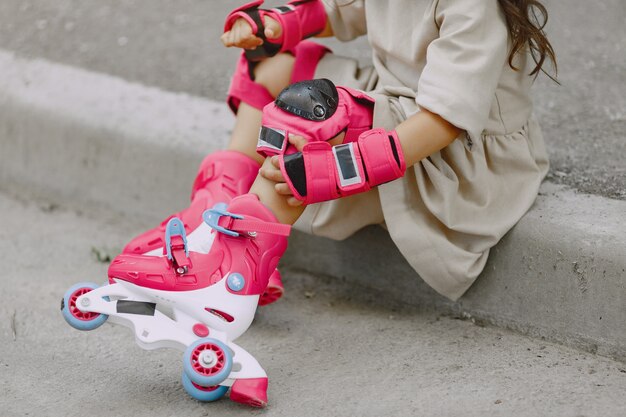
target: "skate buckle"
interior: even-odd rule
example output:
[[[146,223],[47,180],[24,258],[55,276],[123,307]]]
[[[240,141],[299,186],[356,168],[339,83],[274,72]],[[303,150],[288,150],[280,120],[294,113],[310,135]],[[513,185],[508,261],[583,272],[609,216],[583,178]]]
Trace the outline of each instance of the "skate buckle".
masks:
[[[186,234],[183,223],[180,219],[174,217],[167,223],[165,237],[165,246],[168,260],[173,261],[178,265],[177,273],[181,274],[186,273],[189,265],[187,241]],[[180,252],[184,251],[184,255]]]
[[[234,214],[226,211],[227,205],[224,203],[218,203],[211,209],[206,210],[203,214],[203,219],[210,227],[218,232],[231,236],[235,237],[239,237],[241,234],[235,231],[219,225],[220,219],[225,216],[231,218],[229,225],[232,224],[232,221],[238,219],[243,219],[244,217],[240,215]]]

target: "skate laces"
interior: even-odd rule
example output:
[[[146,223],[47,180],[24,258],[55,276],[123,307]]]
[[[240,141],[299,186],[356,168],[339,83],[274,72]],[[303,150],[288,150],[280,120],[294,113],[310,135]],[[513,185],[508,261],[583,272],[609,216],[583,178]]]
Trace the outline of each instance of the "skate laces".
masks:
[[[264,233],[282,236],[289,236],[291,228],[291,226],[286,224],[266,222],[262,220],[248,219],[241,215],[228,212],[226,203],[218,203],[211,209],[206,210],[203,214],[203,219],[211,228],[220,233],[234,237],[240,237],[243,232],[249,237],[255,238],[258,233]]]

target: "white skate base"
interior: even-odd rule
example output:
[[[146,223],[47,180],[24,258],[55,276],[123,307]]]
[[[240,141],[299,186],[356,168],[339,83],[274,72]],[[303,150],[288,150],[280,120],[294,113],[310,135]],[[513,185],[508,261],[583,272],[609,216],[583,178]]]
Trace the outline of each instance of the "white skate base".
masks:
[[[137,344],[142,348],[148,350],[163,348],[171,348],[183,351],[199,338],[193,331],[193,326],[199,323],[206,325],[210,331],[208,337],[221,341],[231,350],[233,365],[231,373],[220,385],[231,386],[235,380],[245,378],[265,378],[267,375],[256,359],[233,341],[247,330],[253,320],[258,301],[259,295],[235,295],[226,290],[225,278],[217,283],[202,289],[190,291],[165,291],[141,287],[125,281],[117,280],[115,284],[103,286],[79,297],[76,302],[77,307],[83,312],[94,312],[109,315],[108,322],[128,327],[134,332]],[[154,304],[154,310],[147,309],[145,313],[127,313],[118,311],[118,304],[120,300],[137,303],[137,306]],[[226,312],[234,318],[232,322],[208,312],[205,308]]]

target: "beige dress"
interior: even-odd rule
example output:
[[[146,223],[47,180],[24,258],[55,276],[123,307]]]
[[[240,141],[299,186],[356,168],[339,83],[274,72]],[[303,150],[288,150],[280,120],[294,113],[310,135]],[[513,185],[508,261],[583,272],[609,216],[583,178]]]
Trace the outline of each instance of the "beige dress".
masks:
[[[509,40],[504,17],[496,0],[323,0],[335,35],[344,42],[366,34],[373,51],[373,67],[359,68],[355,60],[328,54],[320,63],[316,71],[316,78],[326,77],[341,85],[346,85],[366,91],[376,99],[374,126],[391,129],[422,108],[438,114],[464,131],[452,144],[409,168],[404,177],[364,194],[307,207],[296,227],[307,232],[336,239],[344,239],[366,225],[385,223],[394,242],[418,274],[439,293],[454,300],[460,297],[472,284],[484,268],[490,249],[518,222],[536,198],[540,184],[548,169],[548,160],[540,130],[532,115],[532,105],[529,92],[533,78],[528,76],[533,59],[521,53],[514,63],[521,71],[513,71],[508,64]]]

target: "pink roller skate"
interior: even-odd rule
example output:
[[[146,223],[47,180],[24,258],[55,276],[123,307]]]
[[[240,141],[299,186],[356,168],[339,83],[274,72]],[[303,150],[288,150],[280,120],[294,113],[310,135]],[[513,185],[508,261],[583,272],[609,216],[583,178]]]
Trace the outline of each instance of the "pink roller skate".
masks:
[[[233,198],[229,205],[221,203],[204,213],[204,219],[214,237],[206,254],[190,251],[182,221],[176,218],[171,219],[165,227],[166,256],[158,257],[129,254],[118,255],[109,268],[109,284],[99,287],[93,284],[76,284],[65,294],[62,304],[62,312],[67,322],[74,327],[83,330],[92,330],[108,320],[132,328],[139,346],[147,350],[165,347],[183,350],[183,385],[191,396],[201,401],[213,401],[219,399],[230,389],[230,398],[234,401],[260,407],[267,403],[267,375],[253,356],[232,342],[247,330],[253,320],[260,296],[266,288],[270,276],[286,248],[290,226],[278,223],[273,214],[252,193]]]
[[[211,245],[213,236],[210,232],[210,228],[202,220],[202,213],[218,202],[230,202],[234,197],[248,192],[258,173],[259,165],[256,161],[243,154],[233,151],[222,151],[207,156],[201,164],[192,189],[190,206],[176,214],[170,216],[157,227],[142,234],[131,240],[123,250],[123,254],[141,254],[155,256],[161,256],[165,254],[165,244],[164,237],[167,224],[172,218],[177,217],[182,221],[185,231],[188,236],[188,249],[193,252],[207,253]],[[272,273],[267,288],[259,299],[259,305],[267,305],[279,299],[284,291],[280,272],[277,270]]]

